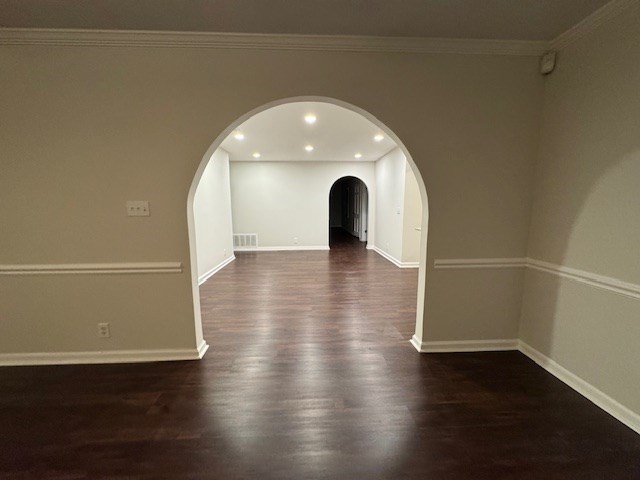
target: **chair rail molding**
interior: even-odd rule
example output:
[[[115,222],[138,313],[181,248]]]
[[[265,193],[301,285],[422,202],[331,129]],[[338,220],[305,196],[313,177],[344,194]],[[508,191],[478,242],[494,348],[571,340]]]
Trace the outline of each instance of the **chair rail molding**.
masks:
[[[544,354],[532,347],[521,339],[518,343],[518,350],[548,372],[589,400],[597,406],[636,432],[640,434],[640,415],[626,407],[597,388]]]
[[[640,300],[640,284],[628,282],[612,277],[540,260],[531,258],[518,258],[478,258],[456,259],[435,259],[434,264],[434,269],[477,269],[500,268],[529,268],[572,280],[589,286],[632,298]]]
[[[183,267],[182,262],[137,262],[135,263],[89,263],[67,264],[26,264],[0,265],[0,275],[50,275],[73,274],[131,274],[164,273],[182,273]]]

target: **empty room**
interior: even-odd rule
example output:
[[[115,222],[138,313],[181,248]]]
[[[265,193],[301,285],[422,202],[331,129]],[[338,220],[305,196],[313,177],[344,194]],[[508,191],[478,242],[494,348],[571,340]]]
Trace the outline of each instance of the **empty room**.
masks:
[[[640,0],[347,1],[151,0],[0,0],[0,479],[265,478],[274,479],[640,478],[640,214]]]

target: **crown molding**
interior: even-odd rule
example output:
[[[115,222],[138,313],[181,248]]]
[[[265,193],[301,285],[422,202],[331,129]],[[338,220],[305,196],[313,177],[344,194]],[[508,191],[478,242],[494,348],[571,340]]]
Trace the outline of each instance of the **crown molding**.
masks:
[[[598,28],[630,8],[640,6],[640,0],[612,0],[551,41],[433,38],[324,35],[250,34],[238,33],[149,31],[129,30],[48,29],[26,28],[0,28],[0,45],[69,46],[114,47],[200,48],[209,49],[235,49],[323,51],[373,53],[459,54],[480,55],[539,56],[550,50],[561,50],[593,32]]]
[[[590,34],[602,25],[610,21],[629,8],[640,6],[640,0],[612,0],[597,10],[577,24],[558,36],[554,40],[550,42],[550,49],[555,50],[561,50],[574,43],[578,40]]]
[[[193,32],[130,31],[110,30],[52,29],[28,29],[0,28],[0,45],[132,47],[235,49],[286,50],[353,52],[372,53],[418,53],[491,55],[538,56],[548,50],[548,41],[534,41],[471,39],[353,36],[256,34]]]

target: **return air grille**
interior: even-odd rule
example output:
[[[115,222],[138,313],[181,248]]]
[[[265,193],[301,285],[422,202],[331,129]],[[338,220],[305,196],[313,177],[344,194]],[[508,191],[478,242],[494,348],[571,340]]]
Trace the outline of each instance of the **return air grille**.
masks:
[[[251,249],[256,249],[258,245],[258,241],[257,234],[253,233],[251,234],[233,234],[233,240],[234,250]]]

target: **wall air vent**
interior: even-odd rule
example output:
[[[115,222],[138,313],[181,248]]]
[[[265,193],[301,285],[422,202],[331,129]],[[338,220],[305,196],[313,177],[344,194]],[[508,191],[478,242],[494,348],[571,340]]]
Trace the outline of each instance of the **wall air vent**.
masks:
[[[256,233],[252,233],[250,234],[233,234],[233,242],[234,250],[253,250],[257,249],[258,245],[258,238]]]

